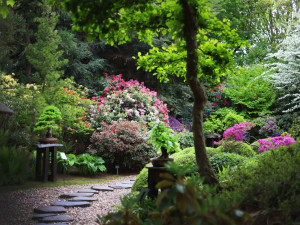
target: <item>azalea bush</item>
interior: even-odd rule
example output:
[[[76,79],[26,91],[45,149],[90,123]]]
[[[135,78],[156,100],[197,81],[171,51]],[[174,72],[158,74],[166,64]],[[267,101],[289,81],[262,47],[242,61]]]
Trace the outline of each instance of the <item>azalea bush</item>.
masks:
[[[108,75],[107,79],[110,85],[105,88],[104,96],[94,97],[92,99],[99,105],[95,106],[91,105],[90,108],[89,118],[94,129],[103,130],[102,120],[107,124],[111,124],[115,121],[122,121],[126,120],[135,121],[145,124],[145,125],[152,121],[158,120],[167,124],[168,122],[167,105],[157,98],[157,93],[145,87],[143,82],[140,83],[135,80],[125,81],[121,78],[121,74],[117,76],[113,75],[111,79]]]
[[[156,151],[151,145],[147,143],[146,134],[147,129],[145,125],[134,121],[122,121],[120,122],[115,122],[111,125],[104,122],[102,123],[103,129],[101,132],[95,131],[90,139],[91,143],[89,147],[89,151],[93,151],[99,156],[103,158],[106,166],[110,169],[114,169],[115,165],[119,165],[121,169],[133,169],[133,170],[142,168],[147,163],[150,161],[150,158],[155,156]]]
[[[283,134],[285,135],[275,137],[271,137],[267,140],[259,139],[258,142],[261,145],[257,152],[261,153],[264,152],[268,150],[277,148],[281,146],[288,146],[291,144],[292,144],[296,143],[295,139],[289,136],[289,134]]]

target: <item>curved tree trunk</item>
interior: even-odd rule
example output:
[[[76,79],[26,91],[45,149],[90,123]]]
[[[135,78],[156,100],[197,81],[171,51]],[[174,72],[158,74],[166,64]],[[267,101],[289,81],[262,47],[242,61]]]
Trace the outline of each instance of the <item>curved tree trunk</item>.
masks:
[[[204,88],[197,79],[198,69],[198,57],[197,50],[198,46],[196,37],[198,28],[197,24],[196,15],[195,9],[189,5],[188,0],[179,0],[183,8],[184,22],[184,35],[186,40],[187,56],[187,67],[186,78],[189,85],[193,93],[194,97],[194,103],[192,117],[193,115],[193,127],[194,141],[196,160],[199,170],[200,175],[205,177],[204,183],[211,184],[216,184],[220,186],[218,179],[213,170],[206,153],[205,144],[205,140],[203,130],[203,114],[204,108],[207,102],[207,96],[205,92]]]

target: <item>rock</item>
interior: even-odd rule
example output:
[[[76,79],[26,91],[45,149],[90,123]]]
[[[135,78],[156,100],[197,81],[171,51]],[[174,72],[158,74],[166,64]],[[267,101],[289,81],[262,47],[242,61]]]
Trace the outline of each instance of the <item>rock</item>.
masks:
[[[65,213],[66,211],[67,210],[63,207],[59,206],[40,206],[42,207],[35,208],[34,211],[36,213],[43,213],[41,214],[46,213]]]
[[[79,190],[78,193],[91,193],[98,194],[99,192],[99,191],[91,189],[81,189],[83,190]]]
[[[55,216],[57,214],[51,213],[46,213],[42,214],[34,214],[32,218],[33,220],[37,220],[45,217],[51,216]]]
[[[73,218],[62,215],[55,215],[57,216],[52,216],[43,218],[40,220],[38,221],[41,222],[69,222],[73,221]]]
[[[59,197],[64,198],[80,197],[91,197],[95,194],[93,193],[67,193],[69,194],[64,194]]]
[[[112,188],[100,186],[93,186],[92,189],[100,191],[112,191],[115,189]]]
[[[70,201],[89,201],[87,202],[93,201],[97,201],[97,198],[89,197],[74,197],[67,200]]]
[[[55,202],[51,205],[57,206],[72,207],[86,207],[90,206],[90,203],[86,201],[57,201]]]

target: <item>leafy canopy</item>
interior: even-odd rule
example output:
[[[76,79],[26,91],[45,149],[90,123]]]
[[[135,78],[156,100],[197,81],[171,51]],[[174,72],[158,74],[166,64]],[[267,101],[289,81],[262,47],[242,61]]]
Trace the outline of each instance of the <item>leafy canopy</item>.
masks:
[[[184,36],[184,20],[180,1],[176,0],[159,0],[155,1],[145,0],[134,0],[102,1],[96,2],[89,0],[85,1],[69,0],[61,0],[56,3],[70,12],[75,25],[73,29],[78,31],[82,30],[87,33],[90,40],[97,37],[101,40],[105,40],[107,44],[122,44],[127,42],[137,35],[139,39],[153,46],[149,53],[143,56],[139,54],[138,64],[149,72],[155,70],[154,75],[157,75],[160,80],[168,80],[168,75],[173,75],[185,77],[186,69],[186,46]],[[233,47],[243,45],[235,31],[230,30],[229,22],[225,20],[221,22],[210,12],[209,5],[206,0],[192,0],[188,3],[197,9],[197,22],[199,27],[197,37],[199,48],[196,50],[199,56],[198,65],[198,77],[207,76],[206,79],[212,80],[218,82],[220,76],[224,76],[229,72],[228,67],[232,62]],[[157,48],[152,45],[153,37],[162,37],[167,34],[173,40],[173,44],[162,48]]]

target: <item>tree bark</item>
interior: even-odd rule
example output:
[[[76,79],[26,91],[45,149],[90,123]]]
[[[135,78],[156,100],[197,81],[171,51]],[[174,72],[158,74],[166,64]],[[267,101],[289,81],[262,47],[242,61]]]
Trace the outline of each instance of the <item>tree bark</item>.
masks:
[[[194,97],[194,103],[192,117],[193,115],[193,127],[194,141],[196,160],[197,164],[199,168],[199,175],[205,177],[204,183],[216,185],[220,186],[219,182],[216,175],[213,170],[208,158],[205,147],[205,139],[203,131],[203,114],[204,108],[207,102],[207,96],[203,86],[197,79],[198,69],[198,56],[197,51],[198,47],[196,34],[198,30],[196,12],[195,8],[188,4],[188,0],[180,0],[181,4],[183,8],[184,22],[184,34],[186,42],[187,54],[187,67],[186,78],[189,85],[193,93]]]

